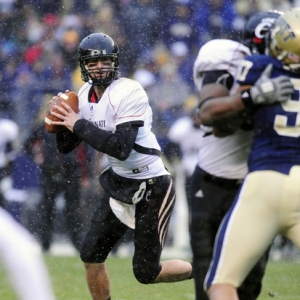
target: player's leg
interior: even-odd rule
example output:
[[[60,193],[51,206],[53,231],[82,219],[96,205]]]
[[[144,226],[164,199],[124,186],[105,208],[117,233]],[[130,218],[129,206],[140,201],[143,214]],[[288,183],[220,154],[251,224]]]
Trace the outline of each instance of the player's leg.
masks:
[[[7,212],[0,208],[0,247],[1,259],[8,273],[8,276],[18,298],[24,300],[54,300],[54,294],[52,290],[51,282],[42,255],[40,248],[37,242],[29,233],[29,232],[14,220]]]
[[[105,262],[109,253],[116,243],[124,234],[128,228],[123,224],[116,217],[110,208],[109,203],[109,196],[105,193],[99,205],[93,215],[90,228],[85,238],[80,252],[80,256],[84,264],[86,272],[86,278],[89,290],[93,300],[107,300],[110,296],[110,287],[109,276]]]
[[[231,286],[236,288],[240,286],[247,275],[262,255],[268,248],[278,231],[279,226],[278,221],[277,207],[280,202],[286,175],[275,172],[262,171],[249,174],[246,178],[237,200],[224,219],[218,233],[213,260],[205,280],[205,286],[209,288],[210,299],[231,300],[230,297],[221,296],[224,292],[224,296],[229,291]]]
[[[155,279],[153,283],[169,282],[173,282],[182,281],[187,279],[191,279],[192,271],[192,264],[186,261],[175,259],[171,259],[161,262],[161,266],[162,268],[160,272],[156,278]]]
[[[289,178],[285,186],[286,189],[284,195],[284,203],[286,203],[282,209],[282,212],[286,212],[282,217],[285,221],[287,225],[288,230],[284,233],[298,248],[300,251],[300,192],[300,188],[298,183],[300,175],[300,167],[296,166],[291,169]]]
[[[191,277],[192,267],[190,263],[179,260],[170,260],[160,263],[160,259],[165,240],[171,215],[175,202],[175,192],[173,180],[168,176],[162,176],[152,185],[148,185],[145,197],[136,206],[136,226],[134,239],[135,247],[135,251],[133,259],[133,269],[136,279],[140,282],[144,284],[163,282],[172,282],[184,280]]]
[[[211,286],[211,288],[209,290],[209,299],[212,300],[228,299],[233,300],[241,300],[238,296],[237,292],[236,287],[233,286],[229,284],[218,284]]]
[[[88,285],[89,290],[93,300],[106,300],[110,299],[110,284],[108,271],[105,262],[101,263],[86,263],[84,264],[86,272],[86,278]]]
[[[76,176],[76,170],[71,174],[73,170],[70,170],[66,176],[65,181],[64,192],[65,200],[66,204],[64,210],[64,214],[67,232],[75,248],[76,248],[79,252],[82,244],[83,225],[82,218],[80,212],[80,183],[79,176]]]
[[[237,292],[240,300],[256,300],[260,294],[262,287],[262,283],[269,257],[270,247],[269,247],[262,256],[256,264],[251,270],[243,282],[238,288]]]
[[[204,185],[203,175],[200,169],[196,167],[193,177],[191,189],[191,217],[190,234],[194,277],[195,295],[195,300],[205,300],[209,298],[203,288],[203,284],[212,256],[214,240],[217,230],[216,226],[213,226],[212,220],[210,217],[216,209],[212,209],[213,212],[211,213],[208,205],[214,201],[214,197],[210,194],[211,189],[206,189]],[[219,195],[223,195],[220,192]]]
[[[53,177],[54,176],[52,172],[47,173],[44,169],[41,176],[41,200],[38,206],[39,222],[39,226],[37,230],[37,234],[41,242],[42,248],[45,252],[49,251],[52,242],[53,234],[53,224],[55,217],[55,198],[58,193],[58,185],[56,181]]]
[[[203,288],[203,283],[212,258],[214,242],[219,226],[223,218],[234,199],[239,187],[236,181],[223,179],[225,180],[223,182],[220,177],[216,180],[211,176],[196,166],[193,178],[191,189],[191,223],[190,227],[191,245],[193,256],[193,269],[195,289],[195,300],[206,300],[209,298]]]

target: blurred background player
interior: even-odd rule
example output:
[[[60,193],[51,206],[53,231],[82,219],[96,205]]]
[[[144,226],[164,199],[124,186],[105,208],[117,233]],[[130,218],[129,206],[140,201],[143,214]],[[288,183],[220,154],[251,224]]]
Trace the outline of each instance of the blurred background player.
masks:
[[[238,86],[235,81],[239,66],[245,57],[253,53],[258,53],[263,50],[265,36],[268,30],[273,24],[280,14],[279,12],[268,11],[254,14],[245,24],[242,42],[222,39],[211,40],[202,47],[195,62],[193,71],[195,84],[199,92],[199,115],[202,128],[204,132],[203,142],[198,153],[198,161],[192,178],[191,191],[191,225],[190,230],[193,259],[193,269],[197,300],[204,300],[208,298],[203,288],[204,279],[212,257],[215,237],[219,226],[225,214],[233,201],[247,170],[247,161],[253,133],[249,125],[241,115],[232,119],[225,119],[220,123],[214,122],[210,115],[222,112],[224,98],[214,99],[218,97],[236,93]],[[256,300],[261,290],[261,284],[268,257],[267,251],[238,290],[240,299]]]
[[[38,243],[23,226],[18,223],[11,215],[2,208],[0,208],[0,257],[3,264],[12,287],[19,300],[53,300],[55,299],[52,286],[46,266],[44,262],[41,250]]]
[[[39,223],[36,227],[36,233],[41,243],[44,252],[48,252],[53,242],[54,236],[54,228],[59,228],[60,233],[65,232],[67,236],[77,251],[80,251],[83,238],[83,224],[80,205],[81,187],[81,163],[79,155],[79,149],[66,155],[59,153],[56,146],[56,141],[55,134],[50,134],[46,132],[44,123],[45,113],[49,103],[50,96],[49,94],[44,97],[44,102],[41,108],[36,121],[32,126],[32,130],[25,144],[26,151],[39,168],[40,174],[40,180],[41,198],[37,210]],[[57,197],[62,195],[64,201],[63,214],[62,212],[63,220],[57,218]]]
[[[300,248],[299,199],[300,191],[298,183],[300,175],[300,131],[298,117],[300,110],[299,98],[300,68],[300,33],[299,29],[300,9],[293,9],[278,18],[268,34],[268,55],[254,55],[246,58],[242,65],[237,79],[239,84],[248,88],[241,93],[228,98],[226,102],[227,106],[226,113],[219,119],[229,115],[233,116],[240,111],[246,110],[251,113],[254,131],[253,141],[248,163],[249,171],[239,192],[229,211],[225,217],[219,230],[214,250],[214,257],[205,281],[205,288],[209,289],[209,299],[214,300],[238,300],[237,289],[255,264],[273,241],[276,235],[280,233],[290,239]]]
[[[18,142],[19,132],[19,128],[16,122],[5,118],[1,118],[0,121],[0,205],[8,209],[8,204],[5,200],[5,194],[11,189],[12,185],[12,176],[13,162],[15,158],[16,154],[16,147]]]
[[[188,204],[189,214],[190,212],[190,188],[192,175],[194,170],[197,163],[198,152],[202,142],[203,131],[200,128],[200,122],[198,114],[198,110],[196,106],[197,97],[189,97],[185,102],[185,108],[187,111],[187,115],[179,118],[172,124],[169,130],[168,135],[169,140],[174,143],[179,145],[180,149],[180,163],[176,170],[176,174],[180,172],[184,174],[184,183],[186,196]],[[176,181],[178,176],[176,175]]]

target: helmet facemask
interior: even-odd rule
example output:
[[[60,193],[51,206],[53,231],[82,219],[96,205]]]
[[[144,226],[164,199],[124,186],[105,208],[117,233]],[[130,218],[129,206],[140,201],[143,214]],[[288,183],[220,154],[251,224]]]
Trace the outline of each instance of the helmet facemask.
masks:
[[[93,58],[92,59],[96,61],[101,58],[112,58],[112,63],[111,67],[96,68],[90,69],[89,69],[87,64],[90,59],[91,61],[91,58],[87,59],[83,61],[80,61],[80,63],[82,78],[84,81],[88,82],[93,85],[108,85],[117,78],[118,78],[118,66],[116,66],[116,62],[111,56],[97,55],[98,56],[93,56]],[[105,72],[106,76],[104,78],[103,75]],[[99,78],[99,74],[101,74],[101,78]]]
[[[270,33],[270,54],[283,63],[285,68],[297,73],[300,73],[300,49],[299,42],[300,44],[299,25],[299,21],[300,13],[295,10],[292,10],[287,13],[276,22]]]
[[[78,59],[81,70],[81,76],[83,81],[88,82],[93,85],[108,85],[118,78],[119,62],[119,49],[117,45],[112,38],[102,33],[94,33],[85,38],[80,44],[78,50]],[[97,61],[100,59],[106,59],[110,58],[112,62],[111,66],[107,67],[100,68],[94,68],[92,69],[87,67],[87,63],[92,60]],[[104,78],[103,74],[107,74]],[[102,74],[100,79],[99,74]]]

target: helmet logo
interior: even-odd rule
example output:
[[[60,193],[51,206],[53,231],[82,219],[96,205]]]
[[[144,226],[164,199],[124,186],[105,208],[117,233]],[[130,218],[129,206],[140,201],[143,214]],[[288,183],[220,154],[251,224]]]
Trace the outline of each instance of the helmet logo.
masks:
[[[90,49],[90,54],[93,56],[102,55],[106,55],[107,54],[106,50],[96,50]]]
[[[288,58],[292,61],[298,63],[300,60],[299,56],[294,53],[290,52],[288,55]]]
[[[90,104],[90,112],[91,116],[93,116],[95,111],[94,106],[93,104]]]
[[[276,19],[274,18],[264,18],[256,27],[254,32],[256,37],[262,39],[264,38],[268,30],[274,23]]]
[[[286,42],[291,39],[295,39],[295,37],[296,37],[289,24],[283,19],[282,19],[277,22],[278,27],[278,33],[281,37],[282,36],[284,42]]]

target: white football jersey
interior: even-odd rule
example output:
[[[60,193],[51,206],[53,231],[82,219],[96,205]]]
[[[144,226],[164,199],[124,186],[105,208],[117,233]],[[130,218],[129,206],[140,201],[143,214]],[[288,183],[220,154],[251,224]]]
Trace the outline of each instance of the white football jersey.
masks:
[[[112,82],[107,88],[98,103],[93,103],[89,102],[89,92],[92,86],[88,83],[84,84],[78,93],[79,99],[79,108],[81,117],[89,121],[99,128],[108,131],[115,132],[117,125],[124,123],[136,121],[143,121],[145,126],[139,127],[138,134],[136,140],[136,144],[149,148],[161,150],[156,138],[151,130],[152,124],[152,112],[146,92],[138,82],[127,78],[121,78]],[[169,174],[166,170],[162,161],[158,156],[141,154],[132,149],[129,157],[124,162],[108,155],[109,162],[113,169],[118,175],[130,178],[143,179],[160,175]],[[138,168],[140,172],[132,172]]]
[[[198,154],[198,166],[210,174],[220,177],[231,179],[242,179],[246,175],[247,169],[247,161],[252,141],[253,131],[238,130],[233,134],[225,137],[219,138],[211,134],[203,138],[201,147]],[[223,70],[227,70],[235,79],[237,74],[240,63],[246,56],[251,54],[249,49],[240,43],[234,41],[222,39],[217,39],[208,42],[201,48],[194,64],[193,74],[195,84],[199,91],[201,91],[203,79],[202,73],[206,71]],[[231,95],[237,91],[238,86],[235,82],[230,92]],[[207,133],[212,133],[212,128],[202,126],[203,131]]]
[[[241,62],[246,56],[251,55],[249,48],[238,42],[230,40],[222,39],[216,39],[208,42],[200,48],[199,52],[194,64],[193,70],[193,74],[194,82],[198,90],[200,91],[202,87],[203,77],[199,75],[203,72],[207,71],[220,70],[227,70],[235,79]],[[234,94],[237,88],[237,84],[235,83],[230,92],[230,94]]]

